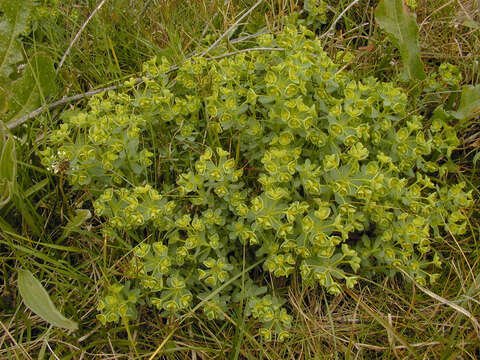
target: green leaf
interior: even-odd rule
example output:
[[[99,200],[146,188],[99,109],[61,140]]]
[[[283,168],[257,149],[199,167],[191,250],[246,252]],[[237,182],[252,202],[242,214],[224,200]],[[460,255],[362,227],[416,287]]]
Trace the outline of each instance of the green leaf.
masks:
[[[33,275],[29,270],[18,270],[18,286],[21,297],[22,296],[24,304],[33,312],[49,323],[54,326],[71,330],[79,329],[77,323],[64,317],[55,307],[48,294],[41,284]]]
[[[472,162],[476,167],[476,163],[480,160],[480,151],[478,152],[477,152],[473,158]]]
[[[0,129],[0,208],[6,204],[10,199],[14,191],[16,182],[16,167],[17,169],[16,159],[15,142],[12,137],[8,135],[7,131],[3,128],[3,124],[0,123],[1,128]]]
[[[462,24],[464,24],[463,25],[475,30],[480,29],[480,22],[478,22],[470,18],[467,19],[466,18]]]
[[[381,28],[389,34],[393,42],[399,50],[405,66],[405,75],[410,80],[415,79],[424,80],[426,77],[423,64],[420,57],[420,51],[418,41],[418,26],[416,22],[416,16],[410,13],[403,0],[382,0],[377,7],[375,11],[375,16],[377,21]]]
[[[453,116],[462,122],[467,121],[476,115],[480,114],[480,85],[472,86],[468,85],[463,87],[459,105],[457,111],[452,112]]]
[[[35,4],[32,0],[0,0],[0,12],[2,15],[0,19],[0,113],[4,119],[8,119],[14,116],[18,113],[25,98],[30,98],[30,106],[25,108],[26,111],[38,103],[38,99],[34,100],[29,94],[33,89],[41,87],[48,87],[43,85],[35,86],[36,83],[43,84],[47,84],[53,81],[54,77],[51,72],[49,67],[46,68],[46,73],[41,77],[40,81],[34,82],[31,81],[32,76],[12,82],[13,75],[17,73],[16,66],[24,60],[21,44],[18,38],[22,34],[26,32],[29,27],[29,20],[30,14]],[[25,75],[32,73],[30,64],[27,64]],[[46,64],[39,63],[42,66]],[[20,86],[23,82],[24,86]],[[25,91],[27,87],[29,90]]]
[[[23,60],[23,56],[20,44],[18,40],[18,36],[26,31],[28,27],[29,17],[34,4],[32,0],[0,0],[0,10],[3,14],[0,24],[0,78],[7,78],[14,72],[16,64]]]
[[[91,216],[91,212],[87,209],[77,209],[76,212],[75,216],[71,219],[65,227],[64,231],[61,237],[61,239],[63,239],[67,237],[70,233],[80,230],[81,225],[87,220],[92,217]]]
[[[24,73],[22,77],[12,82],[10,89],[10,97],[6,116],[9,121],[13,121],[34,110],[41,105],[43,99],[55,92],[56,88],[55,83],[55,72],[53,62],[47,55],[39,53],[33,56],[27,65]]]

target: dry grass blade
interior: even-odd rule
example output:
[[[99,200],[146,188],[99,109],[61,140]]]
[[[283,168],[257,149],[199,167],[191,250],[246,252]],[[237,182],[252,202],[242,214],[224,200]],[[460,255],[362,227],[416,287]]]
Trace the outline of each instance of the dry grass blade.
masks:
[[[18,343],[8,330],[3,323],[3,322],[0,321],[0,325],[3,329],[4,330],[6,335],[8,336],[15,346],[16,347],[18,347],[24,355],[25,355],[26,359],[32,359],[28,353],[22,345]]]
[[[375,310],[373,309],[364,302],[363,302],[361,298],[350,290],[346,289],[344,290],[368,313],[379,323],[386,329],[388,333],[403,345],[411,354],[414,358],[419,359],[418,355],[417,355],[413,349],[401,335],[397,333],[389,323],[389,322],[375,312]]]
[[[337,17],[333,22],[329,28],[326,32],[319,36],[319,38],[323,38],[332,32],[338,22],[346,13],[346,12],[356,4],[360,1],[359,0],[355,0],[347,6]]]
[[[70,43],[59,64],[56,70],[57,75],[62,66],[71,50],[71,49],[76,41],[77,41],[81,34],[83,32],[87,25],[93,17],[104,4],[107,0],[101,0],[96,7],[92,12],[90,15],[82,25],[71,42]]]
[[[427,295],[436,300],[444,304],[449,306],[458,312],[461,313],[470,319],[473,325],[479,339],[480,339],[480,325],[478,321],[469,311],[453,302],[446,299],[440,296],[425,288],[419,284],[406,272],[402,269],[399,269],[402,273],[414,283],[416,287]]]
[[[252,7],[241,16],[240,17],[229,29],[225,32],[213,43],[204,51],[200,54],[200,56],[204,56],[208,53],[220,43],[237,25],[245,18],[257,7],[265,0],[258,0]]]
[[[355,343],[355,346],[364,348],[376,351],[384,351],[389,349],[389,347],[383,346],[374,345],[362,343]],[[442,345],[442,342],[438,341],[435,341],[431,342],[424,342],[412,344],[408,345],[413,348],[430,347],[441,345]],[[407,349],[407,347],[403,345],[398,345],[393,348],[397,350],[402,350]],[[464,346],[468,344],[469,343],[460,343],[457,345]]]

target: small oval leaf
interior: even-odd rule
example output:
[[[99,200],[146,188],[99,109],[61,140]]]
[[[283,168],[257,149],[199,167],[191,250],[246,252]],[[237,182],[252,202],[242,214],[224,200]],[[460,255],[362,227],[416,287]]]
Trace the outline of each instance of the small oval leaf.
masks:
[[[16,163],[15,140],[7,132],[2,122],[0,120],[0,208],[8,203],[15,190],[16,178]]]
[[[22,296],[24,304],[33,312],[49,323],[54,326],[71,330],[79,329],[77,323],[64,317],[55,307],[47,292],[38,280],[33,275],[29,270],[18,270],[18,286],[21,297]]]

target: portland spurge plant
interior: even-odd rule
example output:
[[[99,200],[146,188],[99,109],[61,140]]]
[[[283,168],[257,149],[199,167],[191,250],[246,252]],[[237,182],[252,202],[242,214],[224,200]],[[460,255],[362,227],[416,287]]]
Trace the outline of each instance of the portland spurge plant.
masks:
[[[278,49],[245,52],[217,59],[191,58],[172,73],[167,59],[153,59],[145,64],[142,85],[129,80],[119,91],[99,95],[89,100],[88,109],[66,112],[59,129],[52,133],[48,146],[41,152],[44,165],[55,171],[63,171],[71,185],[93,197],[93,206],[108,243],[133,247],[122,254],[129,263],[115,283],[111,278],[99,303],[99,319],[103,324],[138,317],[140,306],[158,310],[160,315],[169,318],[192,314],[192,310],[204,312],[209,319],[221,320],[241,303],[246,313],[263,323],[260,333],[267,339],[285,339],[292,320],[279,293],[265,287],[269,279],[299,277],[306,286],[320,285],[333,295],[355,286],[359,275],[394,274],[404,271],[421,284],[435,280],[442,260],[435,250],[435,243],[448,234],[461,234],[466,231],[466,212],[473,201],[461,183],[450,185],[445,181],[452,152],[459,144],[454,127],[443,111],[425,119],[412,105],[405,91],[390,82],[381,82],[372,77],[360,79],[332,61],[310,31],[287,27],[276,36],[264,35],[258,39],[258,47]]]

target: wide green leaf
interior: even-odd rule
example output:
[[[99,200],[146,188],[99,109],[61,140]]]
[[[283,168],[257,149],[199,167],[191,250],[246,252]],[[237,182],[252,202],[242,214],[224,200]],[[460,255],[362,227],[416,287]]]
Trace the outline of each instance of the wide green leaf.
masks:
[[[381,0],[375,11],[376,20],[382,29],[387,32],[393,42],[400,52],[404,65],[404,76],[409,80],[415,79],[424,80],[426,77],[423,64],[420,57],[420,50],[418,42],[418,27],[415,15],[410,13],[406,5],[403,0]]]
[[[28,31],[30,14],[36,3],[32,0],[0,0],[0,51],[0,119],[4,121],[13,121],[19,118],[40,106],[43,99],[55,92],[55,73],[52,60],[44,54],[37,54],[25,61],[19,36]],[[24,70],[22,74],[18,73],[17,68],[21,63]]]
[[[18,270],[18,286],[21,297],[22,296],[24,304],[33,312],[52,325],[61,328],[72,330],[78,329],[77,323],[64,317],[56,308],[49,296],[47,292],[38,280],[33,275],[29,270]]]
[[[466,121],[470,119],[475,116],[480,114],[480,85],[473,86],[469,85],[463,87],[459,105],[457,111],[452,113],[458,120],[462,121]]]
[[[30,13],[34,4],[32,0],[0,0],[0,10],[3,14],[0,23],[0,78],[8,78],[15,70],[15,65],[23,60],[23,56],[18,36],[27,30]]]
[[[29,61],[22,77],[11,83],[10,90],[10,95],[6,117],[9,121],[13,121],[26,114],[32,111],[41,105],[43,99],[55,92],[55,72],[53,63],[50,57],[40,53],[33,56]]]

